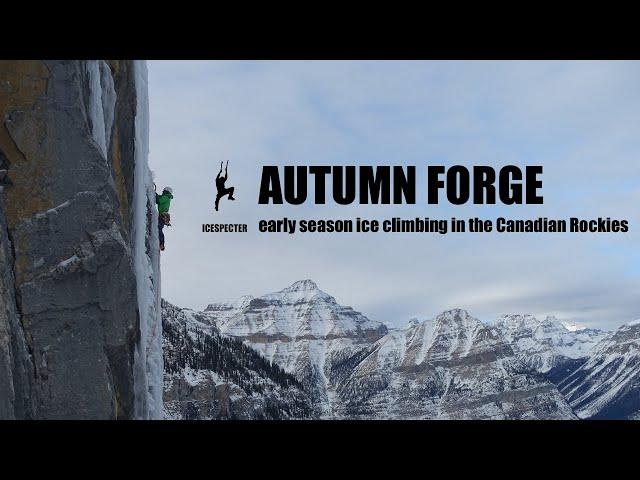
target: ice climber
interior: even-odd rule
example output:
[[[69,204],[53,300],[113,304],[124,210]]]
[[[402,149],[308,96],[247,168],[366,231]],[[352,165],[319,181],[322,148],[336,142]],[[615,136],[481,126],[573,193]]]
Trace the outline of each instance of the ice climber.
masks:
[[[173,192],[171,187],[168,186],[163,189],[161,196],[156,193],[156,203],[158,206],[158,229],[160,249],[161,251],[165,250],[163,229],[165,225],[171,227],[169,211],[171,201],[173,198]]]

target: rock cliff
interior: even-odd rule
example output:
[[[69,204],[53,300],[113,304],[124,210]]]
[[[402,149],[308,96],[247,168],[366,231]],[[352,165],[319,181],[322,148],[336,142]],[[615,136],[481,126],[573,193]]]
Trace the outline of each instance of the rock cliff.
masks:
[[[104,419],[159,418],[161,407],[153,404],[161,385],[161,365],[159,299],[159,270],[151,176],[147,164],[148,121],[145,62],[119,61],[5,61],[0,62],[0,229],[0,418],[72,419]]]

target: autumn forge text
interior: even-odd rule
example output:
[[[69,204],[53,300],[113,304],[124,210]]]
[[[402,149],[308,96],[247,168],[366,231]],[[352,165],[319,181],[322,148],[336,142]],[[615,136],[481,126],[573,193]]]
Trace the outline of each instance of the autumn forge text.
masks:
[[[313,201],[317,204],[325,204],[329,195],[336,204],[346,205],[356,202],[363,204],[416,204],[416,166],[387,166],[263,166],[259,197],[259,204],[288,204],[299,205],[308,200],[309,183],[313,184]],[[476,204],[494,204],[498,201],[504,204],[542,204],[542,166],[527,166],[523,169],[509,164],[497,170],[489,166],[475,166],[470,169],[460,165],[448,167],[438,165],[426,167],[426,203],[439,204],[442,190],[447,201],[458,206],[470,202]],[[327,188],[329,177],[331,181],[331,187]]]

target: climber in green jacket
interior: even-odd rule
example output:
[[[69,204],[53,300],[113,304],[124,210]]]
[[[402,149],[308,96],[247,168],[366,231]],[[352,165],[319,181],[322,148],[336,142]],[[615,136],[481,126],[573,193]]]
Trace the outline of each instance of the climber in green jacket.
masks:
[[[163,229],[165,225],[171,227],[169,211],[171,201],[173,198],[172,188],[168,186],[163,189],[161,196],[156,193],[156,203],[158,206],[159,217],[158,215],[158,229],[160,248],[161,252],[165,250]]]

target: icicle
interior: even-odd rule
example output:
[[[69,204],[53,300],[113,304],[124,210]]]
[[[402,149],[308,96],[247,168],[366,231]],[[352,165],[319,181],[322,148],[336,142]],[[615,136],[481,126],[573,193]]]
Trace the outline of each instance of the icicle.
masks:
[[[104,118],[105,132],[105,156],[108,158],[107,154],[109,145],[111,141],[111,137],[115,115],[116,95],[113,76],[112,78],[111,70],[106,62],[102,60],[100,62],[100,82],[102,93],[102,105]]]
[[[89,95],[88,112],[92,136],[99,148],[106,162],[107,162],[108,142],[110,139],[114,115],[116,95],[110,70],[104,61],[91,60],[86,62],[85,67],[87,72],[89,83]]]
[[[157,221],[158,215],[155,206],[155,197],[152,178],[148,165],[149,116],[146,61],[135,61],[134,72],[136,91],[135,144],[134,195],[134,258],[137,283],[138,304],[140,315],[140,340],[135,353],[135,416],[139,419],[161,419],[163,410],[162,401],[162,378],[163,374],[160,273]]]

